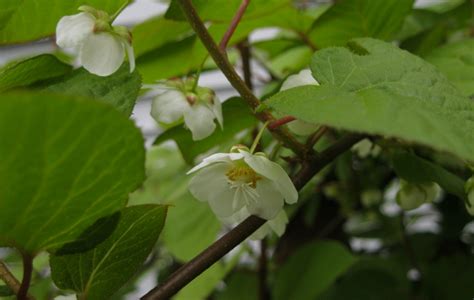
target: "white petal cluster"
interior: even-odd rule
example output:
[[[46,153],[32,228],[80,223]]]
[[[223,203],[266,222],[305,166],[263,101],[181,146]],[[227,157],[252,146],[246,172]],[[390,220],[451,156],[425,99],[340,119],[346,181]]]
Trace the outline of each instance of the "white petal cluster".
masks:
[[[309,69],[304,69],[297,74],[291,75],[283,82],[280,91],[282,91],[296,87],[307,85],[319,85],[318,81],[314,79]],[[294,133],[300,135],[308,135],[312,133],[318,129],[318,125],[299,120],[296,120],[288,123],[288,128]]]
[[[111,27],[109,16],[104,12],[88,7],[82,12],[74,15],[62,17],[58,23],[56,29],[56,42],[59,47],[66,49],[71,49],[77,53],[79,58],[80,64],[91,73],[101,76],[108,76],[116,72],[123,62],[126,53],[130,63],[130,73],[135,69],[135,62],[130,33],[121,26]]]
[[[271,161],[262,153],[253,154],[243,149],[235,149],[229,153],[220,153],[209,156],[201,163],[189,171],[188,174],[196,173],[190,182],[189,187],[190,191],[194,197],[201,201],[207,201],[215,214],[221,219],[230,218],[237,220],[250,214],[269,220],[275,219],[281,212],[285,202],[289,204],[295,203],[298,198],[298,193],[289,177],[281,166]],[[280,216],[278,221],[285,218]]]
[[[169,125],[184,120],[185,125],[191,131],[193,140],[201,140],[207,137],[213,133],[216,127],[215,120],[223,127],[223,120],[221,103],[212,90],[205,88],[199,87],[196,92],[187,92],[186,87],[178,83],[173,86],[164,87],[164,91],[154,98],[152,104],[151,115],[157,122]]]
[[[398,192],[396,200],[400,207],[404,210],[410,210],[415,209],[426,203],[430,203],[434,201],[438,195],[440,191],[440,187],[435,183],[431,182],[427,183],[416,184],[407,182],[402,179],[400,189]]]

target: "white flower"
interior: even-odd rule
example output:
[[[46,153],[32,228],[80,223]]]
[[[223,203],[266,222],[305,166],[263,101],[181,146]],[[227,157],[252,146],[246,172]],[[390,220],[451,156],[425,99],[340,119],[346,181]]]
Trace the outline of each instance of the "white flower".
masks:
[[[166,91],[155,97],[152,103],[151,115],[157,122],[169,125],[184,119],[185,125],[189,128],[192,133],[193,140],[200,140],[205,138],[212,134],[216,127],[215,118],[221,127],[223,127],[223,120],[221,103],[212,90],[205,88],[199,87],[196,93],[190,92],[185,92],[185,86],[176,87],[168,87]]]
[[[62,17],[58,23],[56,29],[56,42],[59,47],[67,49],[69,48],[78,53],[80,64],[91,73],[101,76],[107,76],[113,74],[122,64],[126,51],[130,65],[130,72],[133,72],[135,65],[134,53],[131,44],[131,36],[128,30],[122,26],[111,27],[110,22],[110,17],[104,12],[88,7],[79,8],[84,11],[78,14],[69,16]]]
[[[469,214],[473,216],[474,216],[474,176],[467,181],[467,182],[465,186],[466,192],[468,196],[468,201],[469,205],[466,204],[466,208]]]
[[[436,183],[429,182],[431,183],[414,184],[402,180],[400,184],[400,189],[397,194],[397,202],[403,210],[410,210],[415,209],[425,203],[430,203],[434,201],[439,193],[440,189]]]
[[[190,181],[189,188],[194,197],[201,201],[207,201],[216,215],[221,218],[228,218],[245,207],[250,214],[269,220],[275,218],[282,209],[284,202],[291,204],[297,202],[298,194],[292,182],[282,167],[266,158],[263,153],[252,154],[242,149],[239,149],[230,153],[220,153],[212,155],[192,169],[187,174],[198,172]]]
[[[314,78],[311,73],[310,69],[304,69],[297,74],[291,75],[283,82],[280,91],[282,91],[296,87],[306,85],[320,85]],[[296,134],[301,135],[308,135],[316,131],[319,126],[315,124],[299,120],[295,120],[287,124],[289,129]]]
[[[357,155],[361,158],[367,158],[369,155],[373,157],[377,157],[380,153],[382,150],[379,146],[373,143],[368,139],[363,139],[352,147],[351,150],[357,153]]]

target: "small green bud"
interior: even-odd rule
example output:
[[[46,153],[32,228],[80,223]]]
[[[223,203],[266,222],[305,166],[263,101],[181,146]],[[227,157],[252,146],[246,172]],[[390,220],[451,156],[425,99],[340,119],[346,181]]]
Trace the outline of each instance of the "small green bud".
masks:
[[[111,19],[108,13],[104,11],[96,9],[96,8],[90,6],[84,5],[78,8],[79,11],[85,12],[90,14],[96,18],[96,19],[106,21],[104,22],[110,23],[111,21]]]
[[[94,32],[108,32],[112,31],[112,27],[108,21],[101,19],[97,19],[95,22],[94,28]]]
[[[364,190],[361,194],[361,201],[364,206],[367,207],[375,206],[381,203],[383,196],[381,191],[377,189],[366,189],[368,190]]]
[[[402,180],[400,185],[401,185],[396,198],[397,202],[403,210],[410,210],[415,209],[426,203],[430,203],[434,201],[439,192],[439,186],[435,183],[430,182],[430,183],[413,184]]]

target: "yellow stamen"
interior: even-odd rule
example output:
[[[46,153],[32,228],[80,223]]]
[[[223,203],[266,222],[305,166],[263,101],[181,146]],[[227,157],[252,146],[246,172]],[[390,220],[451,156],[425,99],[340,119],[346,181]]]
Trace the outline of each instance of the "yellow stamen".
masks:
[[[242,182],[247,183],[253,188],[256,188],[257,181],[261,179],[261,178],[254,170],[247,166],[235,166],[226,173],[226,175],[228,179],[234,182],[238,181]]]

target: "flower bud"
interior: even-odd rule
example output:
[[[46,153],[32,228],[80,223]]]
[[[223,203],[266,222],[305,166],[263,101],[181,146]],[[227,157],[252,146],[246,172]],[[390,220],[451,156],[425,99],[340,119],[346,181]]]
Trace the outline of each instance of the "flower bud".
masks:
[[[397,195],[397,202],[403,210],[410,210],[415,209],[426,203],[430,203],[434,201],[438,194],[440,189],[438,185],[432,182],[428,183],[415,184],[407,182],[402,180],[400,189]]]

